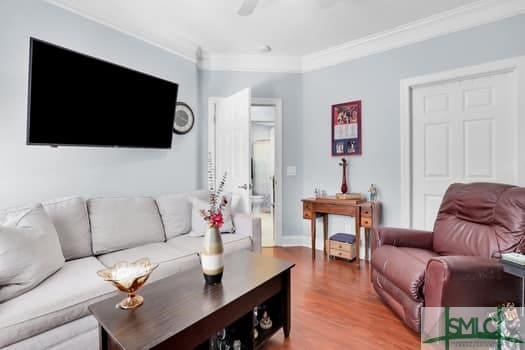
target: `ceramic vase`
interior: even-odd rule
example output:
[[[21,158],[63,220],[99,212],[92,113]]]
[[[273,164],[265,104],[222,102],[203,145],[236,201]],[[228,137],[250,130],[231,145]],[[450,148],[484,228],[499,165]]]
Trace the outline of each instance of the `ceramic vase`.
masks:
[[[200,255],[201,261],[201,265],[204,277],[207,284],[216,284],[220,283],[222,279],[224,263],[223,262],[223,246],[221,234],[218,228],[214,226],[209,226],[204,237],[204,247],[203,251]]]

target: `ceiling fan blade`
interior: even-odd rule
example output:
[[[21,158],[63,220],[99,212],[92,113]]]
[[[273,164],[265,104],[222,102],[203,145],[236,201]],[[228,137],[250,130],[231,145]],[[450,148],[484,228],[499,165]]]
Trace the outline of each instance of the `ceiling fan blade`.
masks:
[[[242,16],[246,16],[251,15],[257,6],[259,0],[244,0],[238,12],[239,15]]]

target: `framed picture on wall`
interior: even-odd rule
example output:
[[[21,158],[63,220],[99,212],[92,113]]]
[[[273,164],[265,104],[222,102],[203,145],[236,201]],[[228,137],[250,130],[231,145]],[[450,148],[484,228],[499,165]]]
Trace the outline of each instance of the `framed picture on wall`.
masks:
[[[343,156],[362,155],[362,136],[361,127],[362,117],[361,100],[332,105],[331,111],[332,127],[332,140],[331,144],[332,152],[332,156]]]

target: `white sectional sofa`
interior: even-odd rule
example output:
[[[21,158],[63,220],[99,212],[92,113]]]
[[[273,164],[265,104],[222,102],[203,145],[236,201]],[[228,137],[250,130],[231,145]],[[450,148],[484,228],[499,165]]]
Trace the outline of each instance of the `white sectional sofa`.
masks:
[[[144,256],[161,265],[152,274],[147,284],[199,265],[198,253],[202,248],[202,238],[190,237],[191,225],[191,203],[188,197],[207,195],[203,191],[183,194],[167,195],[156,198],[145,197],[127,198],[96,198],[85,200],[81,198],[70,198],[42,203],[58,234],[62,251],[66,261],[60,269],[28,292],[0,304],[0,349],[6,350],[35,349],[86,349],[93,350],[98,349],[98,334],[97,323],[88,310],[88,305],[117,293],[114,287],[97,276],[97,271],[121,261],[134,261]],[[261,251],[261,228],[260,219],[243,214],[232,215],[236,233],[222,234],[226,254],[243,249]],[[1,215],[8,215],[8,210]]]

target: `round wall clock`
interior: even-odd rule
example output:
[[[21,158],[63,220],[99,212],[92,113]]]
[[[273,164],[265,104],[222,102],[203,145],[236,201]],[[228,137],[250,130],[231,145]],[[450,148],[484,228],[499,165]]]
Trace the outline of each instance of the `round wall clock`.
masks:
[[[183,102],[177,102],[176,107],[175,113],[173,130],[175,134],[179,134],[182,135],[187,133],[193,128],[195,120],[194,114],[192,110],[189,105]]]

